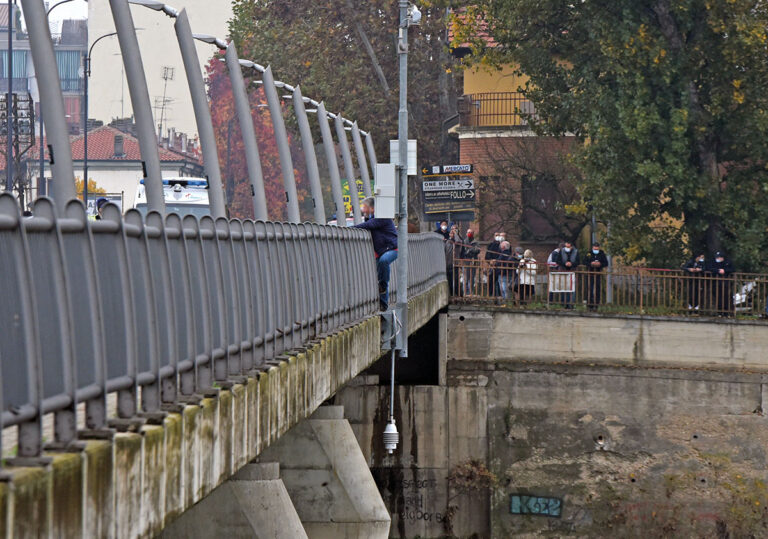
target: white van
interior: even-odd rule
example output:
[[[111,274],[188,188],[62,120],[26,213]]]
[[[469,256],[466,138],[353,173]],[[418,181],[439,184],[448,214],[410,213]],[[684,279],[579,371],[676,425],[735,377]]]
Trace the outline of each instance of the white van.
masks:
[[[187,177],[172,177],[163,179],[163,185],[166,213],[176,213],[181,216],[188,215],[193,215],[199,218],[211,214],[208,190],[208,183],[205,178]],[[134,208],[138,209],[145,216],[147,212],[147,202],[145,184],[142,178],[138,186],[134,204]]]

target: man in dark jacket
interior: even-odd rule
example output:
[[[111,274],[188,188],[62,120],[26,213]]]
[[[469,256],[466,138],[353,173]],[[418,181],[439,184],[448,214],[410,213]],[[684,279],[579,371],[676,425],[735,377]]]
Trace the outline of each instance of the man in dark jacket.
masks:
[[[608,265],[607,257],[597,241],[595,241],[590,252],[584,258],[583,264],[587,267],[588,293],[588,307],[590,311],[596,311],[601,301],[602,272]]]
[[[380,307],[383,312],[388,309],[389,301],[388,287],[390,278],[390,264],[397,259],[397,230],[392,219],[378,218],[374,217],[374,208],[375,202],[373,197],[367,197],[361,204],[362,213],[366,216],[366,221],[353,226],[367,230],[371,233],[375,255],[377,260],[377,274],[379,286],[380,302]]]
[[[457,228],[451,228],[448,239],[444,240],[445,244],[446,269],[449,286],[449,293],[452,295],[459,292],[459,273],[454,265],[454,261],[460,259],[462,247],[461,248],[462,240]]]
[[[686,276],[688,292],[688,310],[699,310],[701,303],[701,296],[703,281],[702,277],[706,269],[705,255],[702,253],[697,256],[689,260],[683,267]]]
[[[492,298],[498,296],[500,292],[498,282],[499,274],[495,267],[495,261],[499,258],[501,251],[501,243],[505,241],[505,232],[495,232],[494,239],[487,247],[485,255],[485,260],[489,262],[490,267],[488,276],[489,294]]]
[[[464,295],[470,295],[474,293],[474,283],[477,272],[478,260],[480,252],[477,241],[474,236],[473,229],[468,229],[462,250],[461,257],[464,261],[465,266],[463,278],[464,278]]]
[[[712,280],[713,296],[713,305],[718,316],[731,316],[733,312],[732,289],[731,275],[734,271],[731,262],[725,257],[724,253],[717,251],[713,260],[710,262],[706,270],[714,279]]]
[[[566,241],[562,249],[560,249],[558,264],[558,271],[563,272],[574,272],[579,264],[579,256],[578,249],[573,246],[572,242]],[[566,292],[564,295],[564,305],[566,309],[573,309],[574,298],[575,292]],[[575,280],[575,274],[571,277]]]

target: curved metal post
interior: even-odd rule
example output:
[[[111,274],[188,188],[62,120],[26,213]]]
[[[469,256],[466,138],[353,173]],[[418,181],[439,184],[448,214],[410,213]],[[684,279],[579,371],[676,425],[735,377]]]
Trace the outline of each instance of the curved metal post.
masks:
[[[66,124],[63,96],[45,9],[42,0],[22,0],[24,15],[29,32],[30,46],[39,87],[41,107],[46,119],[45,128],[48,139],[52,178],[51,194],[58,208],[63,212],[68,201],[76,197],[74,174],[68,130]]]
[[[341,114],[337,114],[334,119],[335,128],[338,140],[340,145],[349,192],[350,202],[352,208],[355,225],[362,222],[359,199],[352,160],[346,132]]]
[[[368,159],[371,165],[371,169],[375,172],[376,167],[377,163],[377,159],[371,133],[369,132],[365,134],[365,142],[368,155]]]
[[[183,61],[190,92],[199,135],[206,176],[208,180],[211,212],[214,218],[226,217],[225,201],[215,137],[205,87],[186,9],[181,9],[176,17],[174,26]]]
[[[153,119],[144,70],[133,21],[127,0],[109,0],[117,32],[136,125],[142,159],[148,206],[148,211],[157,211],[162,214],[166,213],[157,139],[153,124]]]
[[[357,122],[355,121],[352,126],[352,134],[353,142],[358,161],[359,168],[363,185],[363,190],[365,197],[372,197],[372,191],[370,177],[362,140],[359,128]]]
[[[225,58],[228,69],[237,114],[242,136],[253,201],[255,219],[267,221],[269,218],[266,203],[263,174],[250,106],[236,48],[234,43],[229,43],[226,49]]]
[[[297,223],[301,221],[300,217],[295,177],[286,128],[282,114],[282,108],[271,69],[269,65],[263,73],[262,79],[274,130],[274,134],[277,144],[281,166],[287,206],[287,217],[289,222]]]
[[[325,154],[330,176],[332,194],[336,212],[337,226],[346,226],[346,216],[338,164],[334,143],[328,120],[328,116],[323,101],[318,106],[318,111],[317,115],[322,137]]]
[[[321,224],[325,224],[326,218],[319,173],[313,138],[308,119],[302,94],[299,85],[293,90],[293,102],[303,146],[311,192],[313,203],[315,221]]]

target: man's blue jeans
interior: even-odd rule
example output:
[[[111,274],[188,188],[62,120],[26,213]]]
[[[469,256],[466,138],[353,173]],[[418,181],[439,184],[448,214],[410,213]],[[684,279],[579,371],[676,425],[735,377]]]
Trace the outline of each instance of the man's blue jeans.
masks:
[[[390,250],[380,256],[377,260],[377,272],[380,294],[380,301],[384,304],[388,305],[389,301],[389,293],[388,288],[390,277],[390,264],[396,260],[398,255],[397,250]]]

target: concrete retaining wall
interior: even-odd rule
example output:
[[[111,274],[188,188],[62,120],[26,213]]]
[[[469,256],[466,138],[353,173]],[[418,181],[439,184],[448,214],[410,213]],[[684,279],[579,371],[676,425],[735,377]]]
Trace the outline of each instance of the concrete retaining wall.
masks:
[[[444,368],[448,387],[471,387],[483,392],[488,406],[485,417],[488,444],[485,462],[496,483],[486,494],[490,503],[490,537],[534,536],[693,537],[759,537],[768,529],[768,423],[764,414],[768,406],[768,325],[748,322],[662,318],[494,312],[454,309],[446,317]],[[556,516],[519,514],[521,500],[528,500],[526,511],[538,511],[545,504],[560,511]]]
[[[485,361],[528,360],[538,361],[617,364],[647,367],[666,366],[721,369],[768,370],[768,327],[765,323],[719,319],[687,319],[668,317],[617,316],[564,313],[535,313],[462,309],[452,309],[448,317],[447,328],[451,359],[481,359]]]

